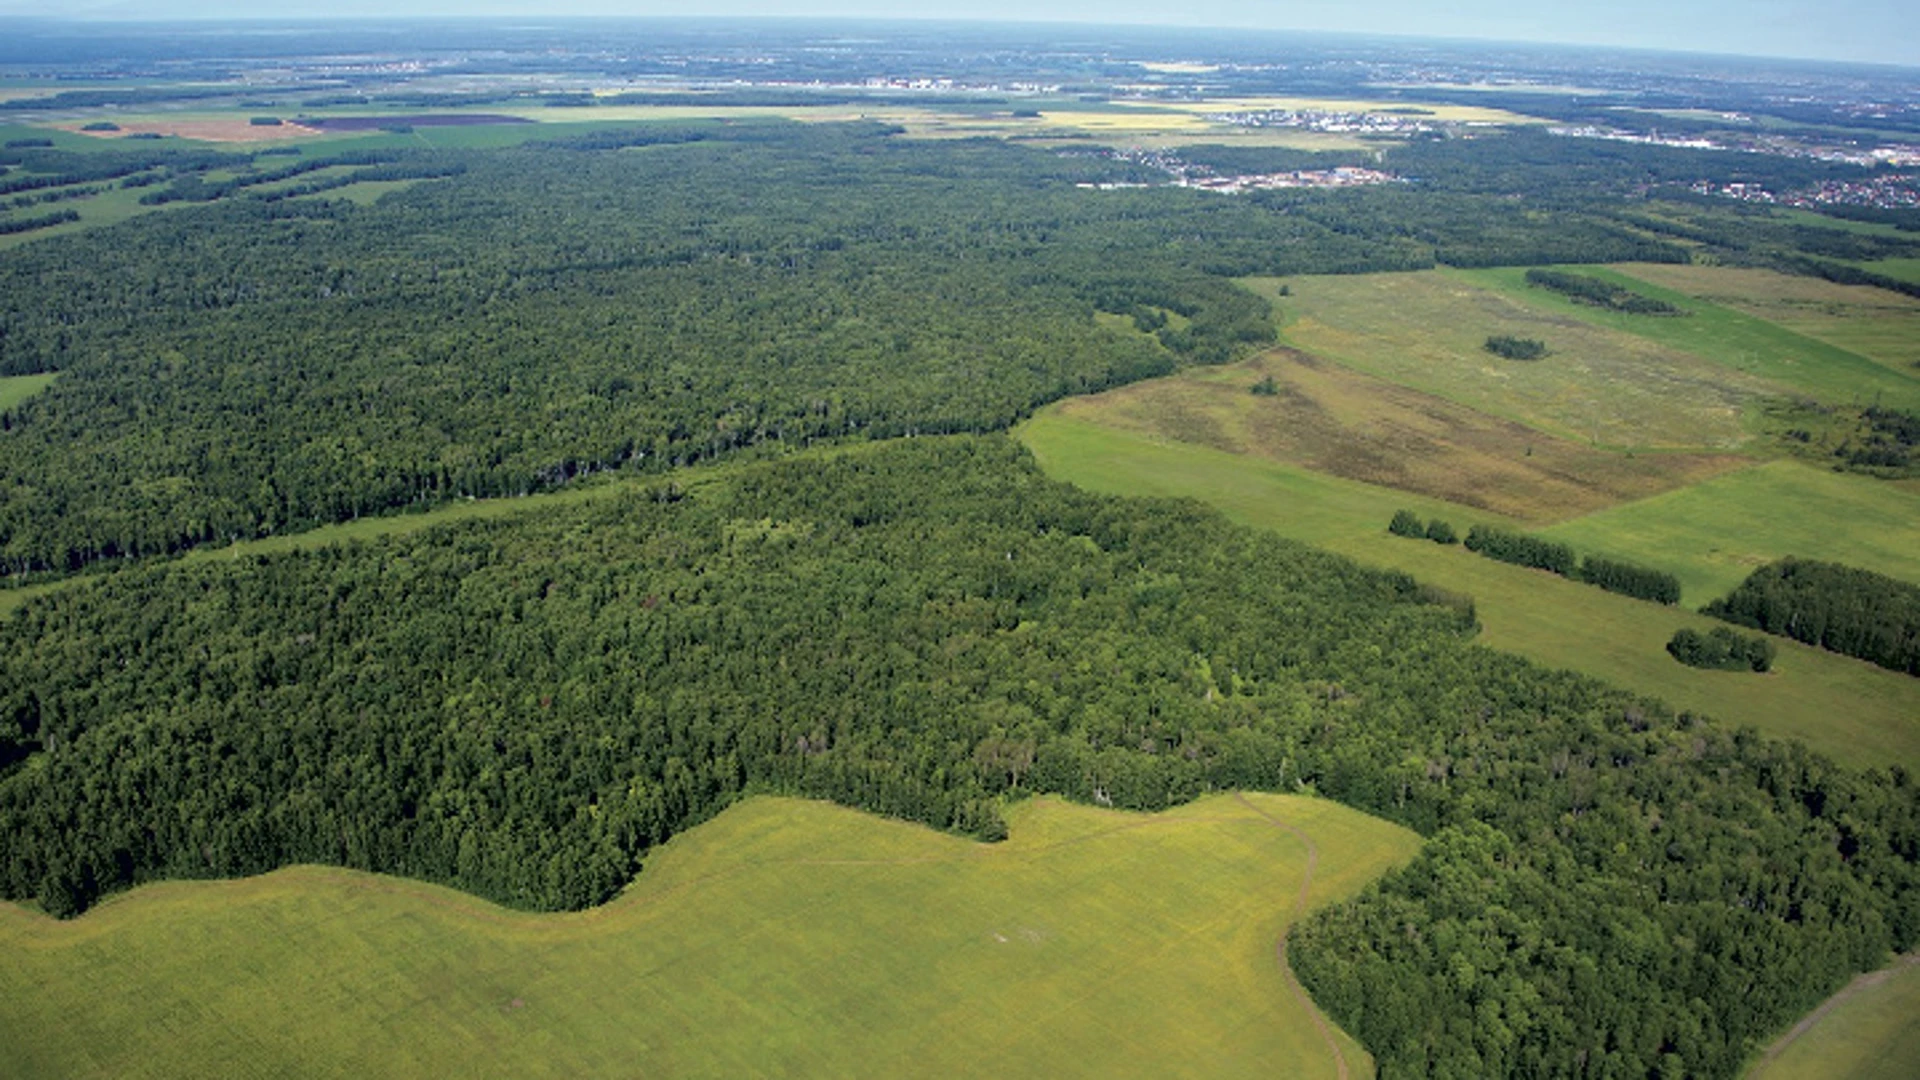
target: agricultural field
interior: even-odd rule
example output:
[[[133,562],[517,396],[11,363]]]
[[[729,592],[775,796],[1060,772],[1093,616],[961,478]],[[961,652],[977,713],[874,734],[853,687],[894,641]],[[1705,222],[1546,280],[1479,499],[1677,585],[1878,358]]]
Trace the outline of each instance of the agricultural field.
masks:
[[[1920,954],[1906,954],[1886,969],[1861,975],[1757,1057],[1744,1074],[1745,1080],[1823,1080],[1840,1076],[1852,1080],[1905,1080],[1914,1074],[1914,1062],[1920,1062],[1920,991]]]
[[[1578,550],[1604,551],[1675,573],[1682,581],[1684,604],[1694,608],[1727,593],[1759,565],[1790,555],[1836,561],[1920,584],[1920,494],[1865,476],[1839,473],[1790,460],[1768,463],[1543,529],[1541,535],[1571,544]]]
[[[1623,269],[1578,268],[1578,272],[1615,283],[1688,312],[1684,317],[1649,316],[1611,311],[1575,302],[1548,290],[1527,286],[1524,268],[1460,271],[1457,277],[1500,293],[1539,312],[1575,319],[1593,328],[1637,337],[1651,345],[1719,365],[1725,373],[1760,381],[1777,393],[1801,395],[1826,404],[1862,406],[1877,403],[1906,410],[1920,407],[1920,373],[1896,370],[1860,354],[1737,309],[1654,284],[1650,279],[1667,270],[1664,266],[1649,271],[1637,264]]]
[[[1733,450],[1749,439],[1742,413],[1755,401],[1780,392],[1775,383],[1616,327],[1598,325],[1517,289],[1518,296],[1492,287],[1491,272],[1437,271],[1287,279],[1288,296],[1278,296],[1279,281],[1255,278],[1246,284],[1274,300],[1285,321],[1282,333],[1288,344],[1356,370],[1569,440],[1612,449]],[[1513,361],[1490,355],[1482,346],[1494,334],[1543,341],[1551,353],[1544,361]]]
[[[1081,403],[1071,412],[1056,405],[1022,426],[1020,436],[1049,474],[1099,492],[1197,497],[1234,519],[1472,596],[1483,628],[1479,641],[1547,665],[1579,671],[1665,700],[1674,706],[1754,726],[1771,735],[1799,739],[1842,762],[1865,768],[1896,762],[1920,771],[1920,681],[1782,639],[1773,673],[1763,676],[1687,668],[1668,658],[1663,645],[1682,626],[1705,630],[1715,621],[1690,612],[1617,596],[1552,575],[1496,562],[1453,547],[1390,536],[1384,526],[1398,508],[1448,520],[1463,532],[1472,523],[1507,524],[1500,517],[1430,498],[1329,476],[1273,460],[1145,435],[1101,422],[1087,406],[1105,395]]]
[[[67,924],[0,904],[0,1074],[43,1076],[522,1075],[845,1076],[918,1074],[1236,1076],[1370,1076],[1368,1056],[1309,1005],[1276,950],[1290,922],[1411,859],[1420,841],[1411,832],[1323,800],[1294,796],[1221,794],[1151,817],[1034,798],[1009,809],[1010,840],[990,846],[825,804],[767,797],[745,800],[652,853],[637,880],[613,903],[570,916],[517,914],[440,887],[335,869],[301,866],[233,882],[176,882],[143,887]]]

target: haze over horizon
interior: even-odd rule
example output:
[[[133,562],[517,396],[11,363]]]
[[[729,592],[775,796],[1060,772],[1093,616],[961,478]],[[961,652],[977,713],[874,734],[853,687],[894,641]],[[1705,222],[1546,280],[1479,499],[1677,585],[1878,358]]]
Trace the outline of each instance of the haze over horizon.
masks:
[[[712,0],[695,10],[666,0],[559,0],[537,4],[524,0],[294,0],[276,6],[268,18],[279,20],[487,17],[722,17],[821,18],[1145,25],[1373,34],[1534,44],[1611,47],[1920,66],[1920,6],[1895,0],[1858,0],[1836,7],[1793,0],[1692,0],[1685,2],[1625,0],[1602,7],[1567,8],[1508,0],[1468,0],[1442,8],[1413,0],[1378,0],[1364,7],[1328,0],[1194,0],[1172,7],[1159,0],[1046,0],[1040,4],[1000,0],[935,0],[908,14],[884,0]],[[233,0],[0,0],[0,17],[96,20],[262,19],[260,7]]]

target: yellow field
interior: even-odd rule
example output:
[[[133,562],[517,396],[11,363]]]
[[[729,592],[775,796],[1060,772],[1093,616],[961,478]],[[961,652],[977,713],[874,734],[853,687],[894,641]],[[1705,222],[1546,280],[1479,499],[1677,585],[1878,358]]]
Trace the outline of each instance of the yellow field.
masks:
[[[0,1075],[45,1077],[524,1076],[1096,1076],[1370,1076],[1367,1055],[1314,1011],[1277,957],[1277,943],[1299,913],[1352,894],[1417,850],[1415,834],[1318,798],[1221,795],[1150,817],[1033,799],[1010,808],[1011,839],[992,847],[820,803],[751,799],[665,845],[623,895],[602,908],[569,916],[516,914],[437,886],[308,866],[235,882],[179,882],[143,887],[66,924],[0,904]]]

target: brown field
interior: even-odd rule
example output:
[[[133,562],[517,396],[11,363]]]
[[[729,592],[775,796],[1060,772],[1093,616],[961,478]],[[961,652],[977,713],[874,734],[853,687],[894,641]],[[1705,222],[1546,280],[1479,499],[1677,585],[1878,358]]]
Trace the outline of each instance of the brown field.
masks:
[[[1443,499],[1538,524],[1564,520],[1680,487],[1750,463],[1743,456],[1697,453],[1631,453],[1601,449],[1551,435],[1291,349],[1278,349],[1233,367],[1198,370],[1060,404],[1061,412],[1134,432],[1297,465],[1328,474]],[[1275,379],[1277,395],[1255,396],[1250,390],[1264,375]]]
[[[118,138],[133,134],[158,134],[214,142],[264,142],[319,136],[323,132],[290,122],[275,126],[252,125],[246,117],[220,118],[166,119],[162,118],[114,120],[121,129],[116,131],[81,131],[82,121],[58,125],[69,131],[101,138]]]
[[[1920,377],[1920,299],[1869,286],[1842,285],[1815,278],[1786,275],[1768,270],[1709,266],[1633,264],[1615,268],[1642,280],[1750,314],[1875,361],[1905,375]]]

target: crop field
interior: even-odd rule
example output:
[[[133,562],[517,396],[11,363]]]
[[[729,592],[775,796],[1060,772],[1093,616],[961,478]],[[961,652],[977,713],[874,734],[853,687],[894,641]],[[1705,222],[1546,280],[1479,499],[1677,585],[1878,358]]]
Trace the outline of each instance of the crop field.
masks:
[[[1542,535],[1569,543],[1577,549],[1609,552],[1672,572],[1681,578],[1684,604],[1697,607],[1728,592],[1759,565],[1789,555],[1840,562],[1920,584],[1920,494],[1866,476],[1837,473],[1793,461],[1777,461],[1543,529]]]
[[[1452,271],[1288,278],[1289,297],[1277,297],[1278,281],[1251,278],[1246,284],[1275,300],[1285,321],[1283,336],[1289,344],[1363,372],[1567,439],[1617,449],[1733,449],[1748,439],[1742,415],[1749,403],[1780,391],[1774,384],[1674,347],[1546,307],[1519,285],[1516,295],[1490,288],[1486,276]],[[1489,354],[1482,346],[1492,334],[1544,341],[1551,354],[1539,361],[1512,361]]]
[[[1747,464],[1740,456],[1683,453],[1627,454],[1552,436],[1442,398],[1356,372],[1295,350],[1279,349],[1228,368],[1201,368],[1117,390],[1096,399],[1069,399],[1059,407],[1064,415],[1090,414],[1101,423],[1160,438],[1181,440],[1298,465],[1331,475],[1400,489],[1538,524],[1578,516],[1624,501],[1642,498]],[[1265,378],[1273,380],[1274,394],[1253,393]]]
[[[1782,391],[1804,395],[1829,404],[1881,404],[1902,408],[1920,408],[1920,379],[1845,349],[1731,307],[1700,300],[1640,277],[1643,267],[1634,265],[1619,269],[1576,267],[1577,272],[1608,280],[1691,312],[1683,318],[1618,313],[1574,302],[1548,290],[1527,286],[1522,268],[1454,272],[1462,279],[1502,291],[1506,296],[1542,312],[1574,318],[1593,327],[1622,333],[1720,365],[1728,371],[1763,380]]]
[[[1859,976],[1756,1058],[1744,1074],[1745,1080],[1822,1080],[1841,1076],[1853,1080],[1906,1080],[1914,1075],[1914,1066],[1920,1057],[1920,983],[1920,954],[1907,954],[1887,968]]]
[[[1637,279],[1748,314],[1877,362],[1905,376],[1920,377],[1920,299],[1868,286],[1842,285],[1815,278],[1788,275],[1767,270],[1711,266],[1637,264],[1626,269]]]
[[[1385,524],[1399,507],[1446,519],[1461,530],[1473,523],[1503,524],[1500,517],[1450,503],[1325,475],[1280,462],[1146,435],[1099,423],[1089,412],[1045,409],[1019,431],[1048,474],[1098,492],[1196,497],[1240,521],[1475,597],[1484,644],[1554,667],[1579,671],[1728,722],[1753,725],[1771,735],[1798,739],[1840,761],[1864,768],[1896,763],[1920,771],[1920,680],[1781,639],[1774,671],[1766,676],[1685,668],[1666,655],[1664,645],[1678,627],[1710,628],[1714,621],[1686,610],[1633,600],[1541,572],[1503,564],[1451,547],[1387,535]]]
[[[128,893],[68,924],[0,904],[0,1074],[26,1076],[627,1075],[698,1076],[1097,1075],[1329,1077],[1372,1074],[1366,1054],[1312,1010],[1276,954],[1287,925],[1303,911],[1352,894],[1417,850],[1414,833],[1323,800],[1293,796],[1216,796],[1151,817],[1032,799],[1009,809],[1010,840],[990,846],[816,802],[751,798],[662,847],[621,897],[585,914],[516,914],[437,886],[335,869],[298,867],[235,882],[165,882]]]

